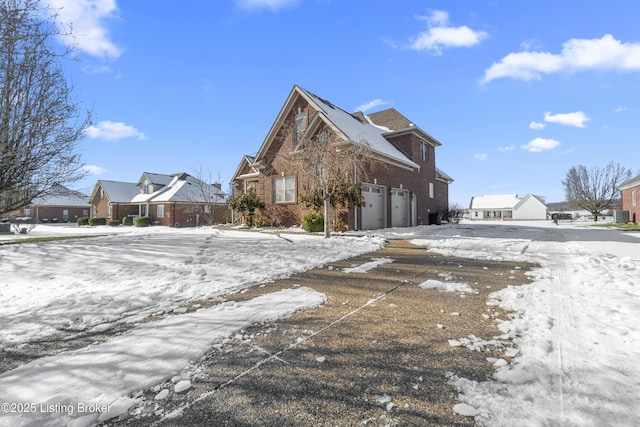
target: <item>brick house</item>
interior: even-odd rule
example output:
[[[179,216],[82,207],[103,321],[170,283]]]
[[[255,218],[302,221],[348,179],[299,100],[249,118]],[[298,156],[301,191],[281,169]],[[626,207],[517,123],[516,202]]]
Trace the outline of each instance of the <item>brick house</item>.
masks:
[[[243,157],[231,181],[235,195],[241,194],[251,187],[269,209],[278,209],[282,225],[300,224],[302,216],[307,210],[300,201],[304,171],[292,163],[292,154],[299,146],[299,140],[319,140],[324,132],[331,143],[326,146],[339,152],[339,146],[346,144],[365,144],[370,148],[371,163],[364,176],[359,177],[365,204],[342,213],[343,219],[349,229],[369,229],[439,223],[441,216],[448,207],[448,186],[453,180],[436,167],[435,150],[442,144],[393,108],[367,115],[361,112],[350,114],[329,102],[296,85],[292,89],[257,154]],[[286,132],[287,127],[294,131]]]
[[[115,225],[121,223],[123,217],[130,216],[148,216],[155,225],[173,226],[177,227],[207,225],[214,223],[228,222],[230,218],[230,213],[226,206],[225,195],[222,191],[219,184],[208,184],[186,173],[168,175],[144,172],[137,183],[98,180],[90,197],[90,202],[92,206],[92,216],[106,218],[108,223]]]
[[[90,205],[86,195],[78,191],[73,190],[61,185],[56,185],[46,194],[33,200],[30,204],[22,208],[11,213],[11,217],[16,217],[37,223],[75,222],[79,217],[88,216],[90,211]]]
[[[621,192],[622,200],[622,211],[629,211],[629,222],[637,223],[640,218],[640,174],[620,185],[618,188]]]

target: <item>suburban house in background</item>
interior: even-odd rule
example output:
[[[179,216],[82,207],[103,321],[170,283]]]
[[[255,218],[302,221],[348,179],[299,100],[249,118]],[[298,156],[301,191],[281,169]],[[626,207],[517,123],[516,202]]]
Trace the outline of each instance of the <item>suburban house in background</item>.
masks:
[[[55,185],[46,195],[36,198],[28,205],[18,210],[11,212],[10,216],[16,218],[21,218],[26,221],[38,223],[75,222],[80,217],[85,217],[89,215],[90,209],[87,196],[81,192],[73,190],[61,185]]]
[[[359,112],[351,114],[327,101],[296,85],[292,89],[256,155],[243,157],[231,181],[236,197],[252,188],[268,209],[280,210],[281,225],[288,226],[301,223],[303,214],[308,210],[300,199],[304,185],[305,171],[292,161],[295,150],[304,150],[300,141],[325,142],[328,150],[340,151],[340,147],[358,144],[368,146],[371,158],[370,165],[364,175],[354,178],[361,183],[364,206],[341,211],[341,219],[348,229],[376,229],[438,223],[448,207],[448,185],[454,180],[436,167],[435,149],[442,144],[393,108],[370,114]]]
[[[470,204],[470,219],[475,220],[497,220],[501,219],[512,220],[547,220],[547,208],[544,197],[528,194],[522,198],[518,198],[517,194],[503,194],[501,195],[488,195],[472,197]]]
[[[628,221],[635,223],[637,223],[640,218],[640,174],[620,185],[617,189],[621,191],[622,199],[622,210],[628,212]]]
[[[229,221],[230,213],[226,206],[225,198],[226,194],[222,192],[220,184],[209,184],[186,173],[168,175],[144,172],[137,183],[99,180],[96,184],[90,197],[91,217],[106,218],[108,224],[119,224],[123,217],[148,216],[153,224],[178,227],[207,225]]]

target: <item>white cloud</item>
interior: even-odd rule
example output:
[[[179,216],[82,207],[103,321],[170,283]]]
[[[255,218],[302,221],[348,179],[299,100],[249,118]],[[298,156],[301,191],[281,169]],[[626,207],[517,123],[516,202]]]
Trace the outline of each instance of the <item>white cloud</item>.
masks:
[[[236,0],[237,4],[242,8],[247,9],[258,9],[267,8],[275,11],[282,8],[286,6],[292,5],[299,2],[299,0]]]
[[[118,10],[116,0],[46,0],[55,10],[58,14],[59,20],[64,25],[71,25],[75,36],[71,43],[76,42],[79,50],[93,56],[103,58],[118,58],[122,51],[110,38],[109,32],[105,24],[106,20],[114,18]]]
[[[529,127],[530,129],[539,130],[543,129],[547,126],[545,125],[547,124],[543,123],[532,121],[531,123],[530,121]]]
[[[592,120],[582,111],[577,111],[577,112],[562,114],[552,114],[549,112],[544,112],[544,121],[551,123],[555,123],[563,125],[584,128],[586,122]]]
[[[483,153],[479,153],[474,155],[474,158],[478,160],[483,160],[487,159],[488,155],[489,154]]]
[[[110,141],[116,141],[127,138],[135,138],[139,140],[146,140],[146,135],[134,127],[121,122],[101,121],[96,125],[92,125],[85,129],[85,134],[92,139],[102,139]]]
[[[552,139],[540,138],[535,138],[524,145],[520,147],[526,151],[533,152],[542,152],[547,150],[551,150],[560,145],[560,142]]]
[[[100,175],[106,172],[106,169],[103,168],[99,166],[93,165],[85,165],[81,168],[90,175]]]
[[[410,48],[419,51],[427,51],[440,56],[443,48],[456,47],[470,47],[479,43],[489,35],[486,32],[473,30],[466,26],[453,27],[449,25],[449,17],[447,12],[441,11],[432,11],[430,15],[426,16],[418,16],[417,19],[426,21],[429,27],[427,31],[422,32],[411,40]]]
[[[512,151],[517,147],[514,145],[509,145],[511,146],[498,147],[499,151]]]
[[[632,72],[633,71],[640,71],[640,43],[624,43],[615,39],[612,35],[608,34],[599,39],[572,39],[564,43],[560,54],[526,51],[509,54],[486,70],[482,82],[486,83],[495,79],[509,77],[513,79],[530,80],[540,80],[543,74],[549,74],[563,72],[574,72],[592,70],[604,71],[611,70]]]
[[[617,112],[622,112],[627,110],[627,108],[623,106],[619,106],[614,109],[614,112],[619,113]]]
[[[356,107],[355,111],[358,111],[365,112],[371,109],[379,106],[388,104],[389,103],[380,99],[376,99],[374,100]]]

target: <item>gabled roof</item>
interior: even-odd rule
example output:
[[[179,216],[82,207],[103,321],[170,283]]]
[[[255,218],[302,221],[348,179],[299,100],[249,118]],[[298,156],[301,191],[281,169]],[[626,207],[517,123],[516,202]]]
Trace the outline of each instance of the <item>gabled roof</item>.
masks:
[[[98,180],[90,197],[91,201],[101,186],[109,199],[113,203],[129,203],[140,191],[139,187],[135,183],[103,180]]]
[[[258,177],[259,173],[258,169],[252,166],[255,160],[254,156],[245,155],[242,160],[239,164],[231,180],[232,183],[239,179],[245,179],[253,177]],[[242,173],[245,166],[247,166],[253,172],[247,173]]]
[[[472,197],[470,205],[470,209],[512,209],[520,200],[516,194],[504,194],[500,195],[487,195]]]
[[[419,169],[419,165],[412,161],[390,143],[383,135],[389,131],[357,118],[329,102],[300,87],[295,84],[256,156],[258,162],[264,157],[270,145],[275,138],[285,116],[290,110],[298,97],[302,97],[318,111],[318,117],[312,118],[311,123],[315,120],[321,120],[325,122],[337,132],[339,137],[345,141],[359,144],[366,143],[374,154],[389,162],[411,169]]]
[[[198,179],[186,173],[173,174],[169,183],[153,193],[146,194],[142,193],[137,194],[131,201],[135,203],[152,202],[178,202],[201,203],[212,203],[217,204],[224,203],[225,193],[216,187]]]
[[[312,103],[319,107],[326,117],[328,121],[341,131],[350,142],[368,144],[372,151],[394,161],[398,162],[415,169],[419,169],[419,165],[408,158],[400,151],[391,144],[383,135],[387,132],[378,126],[360,121],[352,115],[321,98],[297,86],[293,89],[298,89],[308,97]]]
[[[637,176],[621,184],[618,188],[618,190],[622,191],[636,186],[640,186],[640,175]]]
[[[514,206],[514,210],[517,210],[522,206],[531,200],[533,200],[546,207],[545,198],[544,196],[534,195],[530,193],[524,197]]]
[[[139,180],[137,184],[140,185],[143,183],[145,178],[149,181],[150,184],[168,185],[173,179],[172,175],[159,174],[155,173],[144,172]]]
[[[31,205],[44,206],[66,206],[85,207],[89,206],[88,196],[78,191],[72,190],[64,186],[57,184],[50,192],[35,199],[31,203]]]

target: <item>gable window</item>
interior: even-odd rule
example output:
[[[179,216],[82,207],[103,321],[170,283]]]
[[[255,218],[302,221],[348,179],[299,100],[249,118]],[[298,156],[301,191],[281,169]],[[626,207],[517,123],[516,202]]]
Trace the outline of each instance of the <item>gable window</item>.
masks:
[[[104,198],[104,191],[102,187],[101,187],[99,191],[99,198],[102,199]]]
[[[434,198],[435,196],[435,194],[434,183],[429,183],[429,198]]]
[[[144,194],[148,194],[151,192],[150,183],[146,178],[143,183],[143,192]]]
[[[157,205],[157,217],[160,218],[164,218],[165,206],[164,204],[160,205]]]
[[[428,145],[426,142],[422,141],[421,141],[420,145],[421,153],[421,160],[424,161],[428,161]]]
[[[294,146],[296,146],[301,142],[301,138],[306,128],[306,112],[300,112],[295,116],[294,131]]]
[[[274,180],[275,198],[275,203],[291,203],[295,202],[295,177],[283,177],[281,178],[277,178]]]

